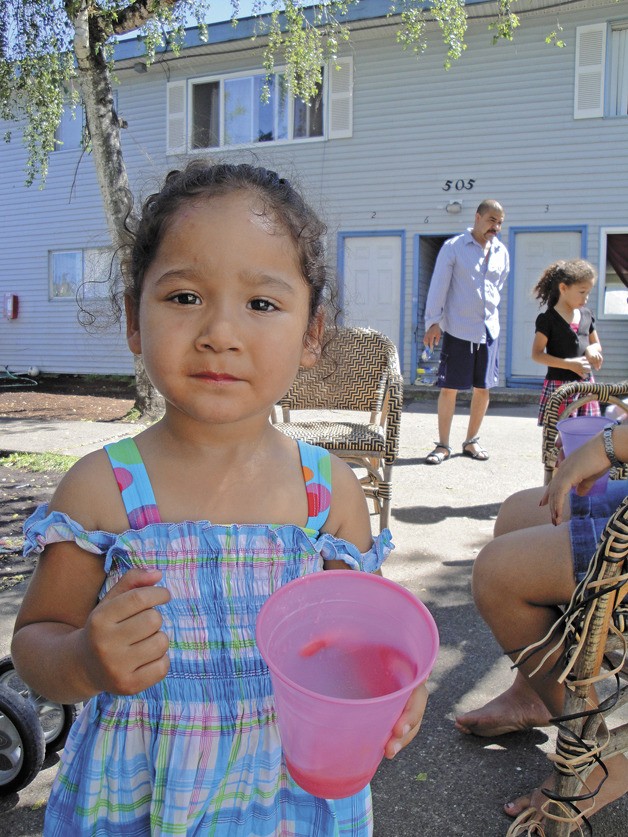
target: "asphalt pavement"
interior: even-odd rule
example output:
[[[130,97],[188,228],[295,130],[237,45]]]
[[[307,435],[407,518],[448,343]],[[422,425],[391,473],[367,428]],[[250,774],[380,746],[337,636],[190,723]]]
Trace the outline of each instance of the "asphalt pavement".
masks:
[[[400,456],[394,468],[391,528],[396,548],[384,567],[384,574],[408,588],[426,603],[434,616],[440,632],[441,650],[429,683],[430,697],[420,735],[392,761],[383,761],[372,783],[375,815],[375,837],[453,837],[502,837],[511,821],[501,811],[504,802],[540,783],[550,769],[546,754],[552,750],[556,735],[550,728],[488,740],[458,734],[452,725],[455,714],[481,705],[512,682],[510,665],[475,610],[469,586],[474,558],[492,536],[493,525],[501,502],[514,491],[542,484],[541,431],[536,424],[537,405],[525,399],[491,404],[482,429],[481,441],[491,455],[488,462],[477,462],[460,454],[468,417],[468,403],[462,403],[454,419],[451,460],[435,467],[423,464],[437,437],[434,399],[408,401],[402,415]],[[52,451],[80,455],[130,433],[129,425],[112,423],[18,421],[0,418],[0,450]],[[36,837],[41,834],[45,806],[59,757],[49,758],[35,781],[17,794],[0,799],[0,832],[7,837]],[[624,837],[628,820],[628,795],[596,815],[592,821],[595,837]],[[19,585],[0,595],[0,655],[8,650],[13,623],[24,589]]]

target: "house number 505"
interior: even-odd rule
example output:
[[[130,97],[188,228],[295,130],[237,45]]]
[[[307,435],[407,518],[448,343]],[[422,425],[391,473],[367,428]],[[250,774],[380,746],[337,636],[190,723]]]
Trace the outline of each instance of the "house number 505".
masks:
[[[445,184],[442,188],[443,191],[449,191],[453,189],[456,191],[472,190],[475,183],[475,179],[473,178],[468,179],[446,180]]]

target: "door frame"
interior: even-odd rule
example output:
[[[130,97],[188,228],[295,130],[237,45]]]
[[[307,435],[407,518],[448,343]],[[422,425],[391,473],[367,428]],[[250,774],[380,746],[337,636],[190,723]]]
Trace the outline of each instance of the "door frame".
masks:
[[[400,293],[399,332],[397,346],[402,374],[405,374],[404,363],[404,332],[406,277],[406,233],[405,229],[342,231],[337,233],[337,252],[336,256],[337,270],[338,303],[340,308],[339,322],[344,323],[345,273],[345,240],[349,238],[399,237],[400,241]]]
[[[544,379],[542,373],[535,377],[523,376],[513,376],[512,372],[513,352],[513,342],[514,302],[515,298],[514,287],[516,280],[516,235],[523,233],[579,232],[581,237],[580,258],[587,258],[587,246],[588,224],[573,224],[571,225],[522,226],[514,226],[509,228],[508,246],[510,257],[511,271],[507,280],[508,290],[506,341],[506,386],[512,388],[532,386],[537,386]]]
[[[442,239],[441,246],[448,240],[461,233],[449,231],[440,232],[433,231],[414,234],[413,245],[413,276],[412,299],[412,333],[411,356],[411,381],[415,379],[415,371],[418,365],[419,347],[422,343],[423,334],[419,335],[418,331],[420,314],[424,312],[427,295],[422,300],[420,287],[421,267],[420,246],[422,238],[437,239]],[[433,264],[430,271],[430,282],[433,269]],[[427,289],[429,292],[429,283]]]

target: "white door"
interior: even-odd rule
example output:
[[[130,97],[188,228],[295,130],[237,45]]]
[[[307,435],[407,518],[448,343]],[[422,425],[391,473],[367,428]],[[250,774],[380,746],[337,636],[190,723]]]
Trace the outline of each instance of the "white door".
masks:
[[[513,266],[514,286],[509,289],[514,295],[510,327],[512,331],[512,354],[511,375],[523,377],[544,377],[546,369],[531,360],[530,356],[535,330],[535,320],[541,309],[539,301],[534,298],[533,290],[544,270],[552,263],[560,259],[580,258],[581,254],[581,231],[561,231],[525,232],[515,233],[514,260]]]
[[[397,235],[383,236],[348,236],[344,238],[343,295],[343,320],[348,325],[373,328],[385,334],[399,347],[400,333],[401,272],[402,262],[402,238]]]

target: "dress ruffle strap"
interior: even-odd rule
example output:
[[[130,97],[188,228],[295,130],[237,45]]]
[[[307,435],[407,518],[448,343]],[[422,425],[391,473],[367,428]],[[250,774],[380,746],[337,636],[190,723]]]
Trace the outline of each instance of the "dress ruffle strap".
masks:
[[[317,538],[310,537],[300,527],[284,526],[273,528],[252,525],[214,526],[208,522],[199,525],[189,522],[174,524],[150,524],[140,531],[131,530],[118,534],[101,531],[88,531],[65,514],[57,511],[48,513],[48,505],[42,504],[24,524],[25,541],[23,551],[25,556],[40,555],[48,544],[63,542],[73,542],[91,554],[101,554],[106,556],[105,572],[110,569],[113,552],[121,552],[131,555],[171,551],[175,546],[182,555],[189,554],[192,561],[202,546],[204,553],[219,556],[245,554],[253,549],[259,551],[261,543],[265,543],[264,550],[268,558],[291,552],[302,556],[318,554],[322,560],[341,560],[351,569],[369,572],[377,571],[394,548],[391,532],[386,528],[375,538],[370,549],[363,554],[354,544],[325,533]]]
[[[73,542],[83,549],[93,554],[105,554],[116,540],[116,535],[101,531],[92,531],[88,532],[79,524],[63,513],[55,511],[48,514],[48,504],[43,504],[37,508],[24,524],[24,539],[23,556],[40,555],[48,544],[63,542]]]
[[[394,548],[391,532],[385,528],[379,535],[375,537],[372,546],[367,552],[363,553],[352,544],[328,534],[321,535],[314,546],[324,560],[342,560],[352,569],[368,572],[373,572],[379,569]]]

